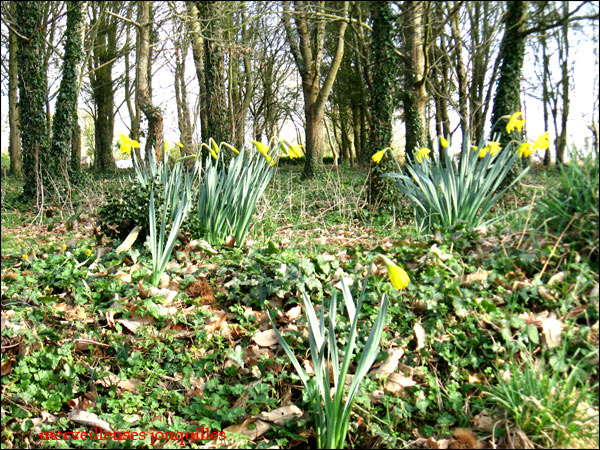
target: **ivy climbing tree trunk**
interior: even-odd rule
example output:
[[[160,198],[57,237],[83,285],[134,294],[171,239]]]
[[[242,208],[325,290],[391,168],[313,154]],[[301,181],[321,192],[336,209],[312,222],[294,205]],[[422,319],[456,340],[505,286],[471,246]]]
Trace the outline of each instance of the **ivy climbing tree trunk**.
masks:
[[[524,28],[527,15],[527,1],[512,1],[507,3],[507,10],[504,17],[505,31],[500,45],[499,56],[501,61],[500,72],[493,107],[491,121],[493,128],[490,133],[500,133],[500,142],[504,148],[512,139],[505,129],[506,121],[498,120],[503,116],[509,115],[520,110],[520,84],[525,48],[525,41]],[[516,138],[520,138],[518,130],[514,130],[511,134]]]
[[[373,60],[378,62],[373,66],[372,73],[373,88],[371,96],[371,126],[369,136],[369,144],[372,154],[391,146],[392,141],[394,102],[394,88],[398,71],[398,67],[393,40],[394,36],[394,19],[390,4],[386,2],[371,2],[373,25],[371,52]],[[388,169],[385,158],[379,165],[370,164],[368,190],[368,203],[375,206],[381,198],[384,191],[385,181],[379,176]]]
[[[19,107],[20,112],[23,165],[23,169],[25,180],[23,187],[23,195],[25,199],[31,200],[35,197],[37,206],[41,208],[43,201],[43,181],[41,161],[42,155],[47,153],[49,147],[48,140],[45,103],[47,95],[46,88],[46,74],[44,73],[43,54],[46,36],[43,6],[43,1],[26,1],[19,3],[16,13],[16,25],[21,36],[17,41],[18,53]]]
[[[295,1],[293,13],[290,9],[289,2],[283,2],[283,14],[282,18],[288,42],[297,67],[301,76],[304,98],[304,108],[306,124],[305,133],[305,164],[302,178],[311,178],[322,164],[323,144],[324,106],[330,93],[342,60],[344,49],[344,37],[347,25],[348,13],[348,1],[342,2],[342,11],[336,15],[340,16],[334,55],[325,79],[321,86],[321,76],[325,28],[326,22],[322,19],[325,1],[315,2]],[[292,27],[291,16],[295,22],[295,27]]]
[[[150,90],[148,72],[148,67],[150,55],[150,32],[151,26],[150,15],[150,11],[153,1],[143,1],[138,3],[138,40],[136,76],[136,100],[148,121],[148,130],[145,148],[147,158],[152,150],[155,154],[155,161],[160,161],[162,158],[162,150],[163,118],[160,108],[152,104],[152,100],[150,94]]]
[[[71,150],[71,140],[76,119],[77,110],[79,73],[83,52],[82,48],[85,1],[68,1],[67,6],[67,27],[65,33],[65,49],[63,58],[62,77],[55,109],[53,124],[52,140],[50,150],[52,165],[48,169],[55,178],[69,181],[69,162]]]
[[[9,127],[10,131],[9,144],[10,166],[10,174],[20,176],[22,173],[21,148],[19,125],[18,90],[17,35],[11,30],[9,30]],[[10,4],[11,17],[15,17],[17,5],[17,1],[12,1]],[[16,23],[11,25],[15,27]]]

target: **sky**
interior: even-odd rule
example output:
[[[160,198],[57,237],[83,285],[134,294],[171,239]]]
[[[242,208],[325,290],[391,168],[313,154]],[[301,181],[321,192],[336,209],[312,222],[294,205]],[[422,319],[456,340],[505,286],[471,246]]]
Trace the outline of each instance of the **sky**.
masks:
[[[579,33],[575,33],[570,39],[570,57],[573,62],[572,86],[570,110],[568,124],[568,142],[581,149],[592,136],[588,126],[594,118],[598,124],[598,45]],[[172,72],[166,65],[157,71],[153,80],[154,99],[164,112],[164,137],[172,145],[179,140],[175,99]],[[536,60],[532,46],[528,45],[526,51],[522,85],[525,89],[522,101],[527,134],[529,138],[534,139],[544,132],[542,102],[527,94],[528,81],[535,81]],[[197,96],[198,87],[190,51],[186,65],[186,77],[189,89],[188,98],[192,108]],[[2,112],[2,152],[8,152],[8,99],[3,91],[1,100]],[[120,133],[127,134],[129,121],[126,108],[124,104],[115,117],[115,126],[114,135],[116,139]],[[289,121],[282,126],[281,137],[296,142],[296,127]],[[394,142],[402,146],[404,130],[404,125],[400,122],[395,124]],[[460,121],[455,113],[451,118],[451,129],[455,129]],[[559,69],[556,63],[551,66],[552,77],[559,78]],[[298,83],[298,76],[295,72],[289,83],[293,85]],[[552,125],[548,131],[552,142],[556,136]],[[598,29],[588,25],[586,31],[595,31],[597,43]],[[121,68],[115,66],[114,75],[123,72]],[[116,95],[116,102],[120,102],[122,91]],[[460,131],[454,135],[460,137]],[[541,154],[536,158],[541,160]]]

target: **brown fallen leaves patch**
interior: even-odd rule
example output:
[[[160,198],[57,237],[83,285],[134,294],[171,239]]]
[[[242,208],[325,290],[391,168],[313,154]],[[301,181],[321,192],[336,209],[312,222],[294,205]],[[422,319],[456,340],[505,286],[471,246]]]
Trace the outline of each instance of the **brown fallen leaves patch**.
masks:
[[[191,298],[201,298],[203,304],[215,304],[214,292],[212,288],[208,282],[201,278],[197,280],[190,283],[184,291]]]

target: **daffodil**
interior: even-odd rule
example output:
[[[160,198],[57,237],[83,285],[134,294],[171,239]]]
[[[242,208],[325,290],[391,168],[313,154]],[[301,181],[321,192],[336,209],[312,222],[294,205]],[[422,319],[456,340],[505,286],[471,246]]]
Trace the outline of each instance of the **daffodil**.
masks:
[[[275,162],[270,155],[264,155],[265,159],[266,159],[267,163],[270,163],[270,166],[274,166]]]
[[[521,143],[517,149],[517,153],[519,154],[519,157],[529,157],[534,151],[533,147],[532,149],[532,144],[527,142],[523,142],[525,143]]]
[[[439,139],[440,144],[443,148],[447,148],[449,145],[449,143],[444,137],[440,136]]]
[[[65,253],[67,247],[65,243],[63,243],[62,246],[62,252],[64,255],[64,251]]]
[[[486,146],[479,149],[479,156],[480,158],[484,158],[489,149],[489,146]],[[477,150],[477,147],[476,148]]]
[[[266,145],[264,143],[253,140],[252,142],[260,153],[266,156],[267,156],[269,151],[269,147]]]
[[[390,280],[392,284],[395,289],[402,289],[406,287],[410,283],[410,279],[405,271],[384,255],[380,255],[384,261],[387,267]]]
[[[225,142],[223,142],[220,144],[225,146],[232,151],[237,154],[239,154],[239,150],[238,150],[234,147],[231,145]]]
[[[429,153],[431,153],[431,150],[427,148],[424,147],[417,150],[416,159],[419,163],[422,163],[423,159],[429,159]]]
[[[176,144],[178,146],[181,148],[184,148],[184,146],[181,142],[177,141]]]
[[[502,145],[498,142],[494,141],[490,141],[488,144],[488,149],[492,156],[496,155],[496,153],[500,150],[501,146]]]
[[[548,149],[550,145],[549,136],[548,132],[546,130],[539,138],[534,141],[533,145],[534,151],[537,149],[544,150]]]
[[[298,158],[302,157],[302,153],[301,146],[299,145],[290,145],[288,148],[289,157],[292,159]]]
[[[209,152],[214,159],[217,159],[217,153],[210,147],[207,144],[203,143],[202,143],[201,147],[205,147]]]
[[[508,122],[506,126],[506,130],[509,134],[516,128],[520,133],[522,130],[525,120],[522,120],[518,118],[522,116],[522,112],[515,112],[515,113],[511,115]]]
[[[29,257],[28,258],[28,254],[24,254],[23,253],[22,258],[24,261],[28,261]]]
[[[166,139],[164,142],[164,150],[168,152],[169,152],[170,148],[168,143]]]
[[[89,257],[92,255],[92,251],[91,249],[87,249],[85,252],[86,256]]]
[[[219,147],[216,142],[212,137],[211,139],[210,137],[209,142],[212,148],[212,152],[216,155],[214,156],[218,155],[219,151]]]
[[[377,164],[380,162],[383,157],[384,154],[389,150],[390,150],[390,147],[384,149],[379,151],[372,155],[372,161],[376,163]]]
[[[120,148],[120,152],[123,154],[127,153],[131,153],[131,149],[134,148],[139,148],[140,146],[139,142],[135,140],[130,138],[124,134],[120,134],[120,141],[121,143]]]

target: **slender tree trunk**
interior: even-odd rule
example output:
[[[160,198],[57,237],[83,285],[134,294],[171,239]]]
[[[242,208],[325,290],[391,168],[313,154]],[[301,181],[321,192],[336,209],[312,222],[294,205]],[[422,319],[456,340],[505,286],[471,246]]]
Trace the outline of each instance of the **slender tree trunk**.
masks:
[[[138,34],[139,38],[138,55],[138,60],[136,72],[137,89],[136,90],[136,100],[148,121],[148,130],[145,151],[148,156],[153,150],[156,162],[162,160],[162,150],[163,118],[162,113],[159,107],[152,104],[148,74],[148,70],[150,54],[150,32],[152,24],[150,20],[150,11],[153,1],[143,1],[138,3]]]
[[[204,68],[205,67],[204,42],[199,22],[199,12],[194,2],[186,2],[188,13],[190,17],[189,26],[192,43],[192,48],[193,58],[200,90],[199,92],[201,136],[202,141],[207,143],[209,138],[208,131],[207,97],[206,94],[206,82]]]
[[[71,162],[70,160],[71,170],[76,173],[80,171],[81,167],[81,128],[79,125],[77,112],[75,112],[73,119],[72,131],[71,142]]]
[[[20,176],[22,173],[21,148],[19,122],[18,95],[18,85],[17,38],[16,34],[9,30],[9,127],[10,131],[9,144],[10,166],[10,174]],[[17,6],[17,1],[12,1],[10,5],[11,16],[15,18]]]
[[[459,18],[458,14],[452,15],[451,24],[452,35],[454,40],[454,57],[457,70],[457,77],[459,96],[459,112],[462,136],[461,142],[463,142],[468,133],[469,123],[468,104],[466,67],[464,63],[462,51],[462,39],[459,28]]]
[[[563,100],[561,119],[561,129],[560,134],[557,138],[556,153],[556,161],[565,164],[565,156],[567,144],[567,125],[570,106],[570,100],[569,95],[570,83],[568,66],[569,60],[569,43],[568,39],[569,23],[565,18],[561,28],[561,41],[559,44],[559,58],[561,62],[562,88],[562,102]],[[568,16],[569,4],[567,1],[563,1],[562,4],[564,17]]]
[[[427,97],[425,89],[425,58],[423,37],[423,23],[424,5],[420,2],[408,2],[408,8],[404,16],[406,26],[405,49],[410,58],[406,62],[404,81],[405,90],[404,99],[404,113],[406,129],[406,138],[405,153],[407,158],[411,158],[415,150],[420,146],[427,145],[427,117],[426,113]]]
[[[548,109],[549,99],[548,85],[549,63],[549,58],[547,54],[547,44],[546,40],[545,35],[541,35],[540,41],[542,48],[543,79],[543,97],[542,99],[543,103],[543,107],[544,129],[547,130],[549,129],[549,113]],[[544,157],[544,165],[549,167],[552,163],[551,158],[550,148],[545,150]]]
[[[176,46],[175,51],[176,60],[175,79],[175,89],[178,114],[178,123],[180,134],[180,140],[184,147],[182,151],[186,154],[191,154],[196,153],[192,147],[192,129],[188,102],[187,97],[187,88],[185,82],[185,61],[187,53],[185,50],[186,47],[179,42]],[[179,54],[181,50],[182,55]]]

